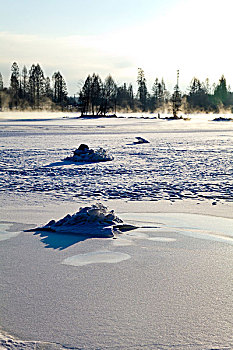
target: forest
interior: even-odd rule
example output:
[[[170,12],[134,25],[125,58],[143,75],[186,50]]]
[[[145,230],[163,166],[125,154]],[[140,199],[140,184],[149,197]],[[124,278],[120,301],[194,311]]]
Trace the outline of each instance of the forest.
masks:
[[[120,111],[127,112],[173,113],[174,117],[178,115],[178,112],[187,113],[193,113],[200,112],[204,113],[233,112],[233,94],[226,82],[226,78],[222,75],[217,83],[210,86],[208,77],[203,83],[197,77],[194,77],[187,88],[185,93],[180,92],[178,74],[173,94],[167,90],[163,79],[156,78],[150,92],[147,86],[147,81],[143,69],[139,68],[137,78],[137,89],[134,93],[132,83],[128,84],[117,85],[110,74],[104,80],[97,74],[88,75],[82,86],[75,96],[69,96],[65,79],[59,71],[55,72],[51,77],[46,77],[40,65],[34,63],[29,70],[24,65],[21,72],[18,65],[15,61],[11,67],[9,87],[5,87],[1,72],[0,73],[0,111],[9,110],[20,110],[18,111],[30,110],[73,111],[78,112],[82,115],[104,115],[115,114]]]

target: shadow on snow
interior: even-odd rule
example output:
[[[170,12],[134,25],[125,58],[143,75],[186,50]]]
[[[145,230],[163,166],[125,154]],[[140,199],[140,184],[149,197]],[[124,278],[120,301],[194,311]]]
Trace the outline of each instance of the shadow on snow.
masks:
[[[90,238],[90,237],[86,236],[82,236],[71,234],[64,234],[55,232],[45,231],[43,230],[39,230],[34,233],[34,235],[40,236],[40,239],[43,244],[45,244],[45,248],[50,248],[54,249],[63,250],[73,245]]]

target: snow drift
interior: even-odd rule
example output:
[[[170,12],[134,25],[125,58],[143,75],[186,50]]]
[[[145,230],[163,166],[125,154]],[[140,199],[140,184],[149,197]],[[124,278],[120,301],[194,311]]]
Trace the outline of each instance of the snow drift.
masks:
[[[52,220],[44,226],[32,229],[26,231],[44,231],[62,233],[74,234],[82,236],[96,237],[109,238],[114,237],[114,233],[119,233],[137,228],[132,225],[124,224],[122,220],[115,215],[114,210],[109,211],[107,207],[100,203],[98,203],[88,207],[80,208],[78,212],[72,215],[68,214],[63,218],[57,221]]]
[[[113,160],[113,157],[107,153],[107,151],[100,147],[97,150],[89,149],[89,146],[84,144],[81,144],[78,149],[75,150],[73,156],[68,157],[63,160],[75,162],[97,162],[108,161]]]

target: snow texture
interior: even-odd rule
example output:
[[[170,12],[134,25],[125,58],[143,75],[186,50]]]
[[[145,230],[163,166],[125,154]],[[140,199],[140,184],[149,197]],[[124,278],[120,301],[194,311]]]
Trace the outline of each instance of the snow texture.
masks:
[[[28,350],[70,350],[66,347],[64,347],[60,344],[52,343],[48,342],[32,341],[28,341],[17,339],[6,333],[2,331],[0,331],[0,350],[23,350],[21,349]]]
[[[1,325],[8,333],[19,336],[19,340],[5,334],[0,334],[0,349],[20,350],[25,349],[163,349],[184,349],[201,350],[233,348],[232,327],[228,326],[232,315],[232,267],[229,263],[232,258],[232,220],[218,219],[205,215],[181,215],[188,202],[192,202],[192,207],[213,215],[222,206],[221,216],[226,208],[230,212],[233,193],[233,123],[225,120],[215,123],[213,115],[189,116],[191,121],[157,119],[151,114],[123,115],[119,118],[77,119],[75,115],[49,113],[19,114],[12,111],[0,114],[0,185],[3,219],[0,235],[1,281]],[[93,149],[110,149],[115,162],[91,161],[90,156],[83,161],[60,161],[71,153],[78,140],[79,144],[91,144]],[[20,223],[36,227],[53,217],[58,218],[64,215],[63,208],[72,213],[76,202],[85,207],[77,213],[45,225],[45,231],[36,236],[20,232],[20,225],[10,226],[17,216]],[[125,221],[141,227],[125,234],[118,235],[117,231],[131,228],[117,220],[114,213],[99,205],[90,208],[88,203],[98,200],[116,200],[121,217]],[[179,205],[179,213],[150,215],[150,210],[156,210],[163,201],[165,210]],[[137,210],[129,215],[124,214],[122,202],[132,207],[137,204]],[[132,141],[138,134],[151,142],[135,145]],[[114,233],[117,239],[85,239],[86,237],[112,237]]]

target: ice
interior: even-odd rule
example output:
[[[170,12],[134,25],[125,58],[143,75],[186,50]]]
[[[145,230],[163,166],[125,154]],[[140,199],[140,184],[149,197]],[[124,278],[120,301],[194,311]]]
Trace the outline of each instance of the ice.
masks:
[[[69,157],[67,157],[64,159],[65,161],[78,162],[102,162],[109,161],[114,159],[112,156],[107,153],[107,151],[100,147],[96,150],[89,149],[89,147],[87,145],[83,144],[81,144],[78,149],[75,150],[73,156]]]
[[[160,242],[166,242],[164,243],[169,242],[173,242],[177,240],[175,238],[165,237],[151,237],[149,238],[151,241]]]
[[[0,241],[8,240],[9,239],[17,236],[21,232],[10,232],[10,228],[14,225],[10,224],[0,223]]]
[[[190,121],[161,119],[145,113],[123,115],[119,118],[83,119],[72,113],[45,113],[19,114],[2,112],[0,116],[0,174],[1,218],[1,235],[5,240],[0,242],[1,288],[1,325],[8,333],[17,335],[21,340],[0,335],[0,347],[14,350],[25,349],[127,349],[199,349],[232,348],[233,343],[232,332],[229,322],[232,316],[232,262],[233,134],[233,122],[214,122],[215,115],[189,115]],[[61,161],[81,144],[90,145],[93,150],[111,150],[114,161],[103,162],[81,161]],[[56,219],[41,231],[17,233],[26,228],[42,226],[52,218]],[[113,208],[123,222],[117,222],[111,210],[91,207],[96,202],[102,203],[107,208]],[[124,221],[139,228],[119,233],[124,226]],[[136,145],[132,142],[139,136],[151,142]],[[80,206],[84,209],[81,215],[64,215],[76,212]],[[18,221],[17,227],[9,226],[14,221]],[[110,237],[110,239],[94,238],[89,237]]]
[[[136,137],[137,141],[134,142],[134,144],[140,144],[149,143],[149,141],[141,137]]]
[[[62,262],[63,264],[75,266],[82,266],[90,264],[103,263],[118,263],[122,261],[130,259],[130,255],[125,253],[110,251],[102,251],[98,252],[92,252],[73,256],[66,259]]]
[[[66,233],[78,235],[82,236],[99,237],[107,238],[114,237],[114,232],[117,233],[128,231],[137,228],[132,225],[124,224],[122,220],[115,215],[114,210],[109,211],[102,203],[97,203],[88,207],[80,208],[78,212],[72,215],[68,214],[63,218],[57,221],[52,220],[44,226],[32,229],[26,231],[34,231],[39,232],[44,231],[62,233]]]
[[[136,229],[131,233],[127,234],[132,237],[143,238],[147,238],[153,241],[159,241],[170,242],[174,241],[173,237],[166,237],[169,232],[190,237],[207,240],[233,245],[233,219],[228,218],[214,217],[205,215],[201,215],[184,213],[141,213],[139,221],[139,215],[136,213],[122,213],[121,217],[129,222],[140,227]],[[157,229],[148,228],[142,227],[146,225],[150,224],[158,225]],[[167,234],[163,238],[157,236],[157,235],[162,233]]]
[[[123,118],[89,120],[71,119],[52,119],[48,121],[14,122],[0,121],[2,128],[0,134],[2,143],[0,149],[0,191],[4,192],[7,199],[12,194],[21,196],[24,192],[37,196],[44,197],[44,201],[51,200],[94,200],[98,197],[101,200],[117,199],[136,200],[179,200],[188,199],[197,200],[228,201],[232,200],[233,176],[233,123],[218,123],[210,121],[214,117],[210,116],[194,116],[190,122],[159,120],[161,119]],[[72,150],[78,139],[82,143],[90,145],[95,151],[99,147],[110,150],[115,161],[93,162],[89,160],[72,162],[61,162]],[[140,132],[142,138],[149,139],[150,143],[134,145],[131,139]]]

